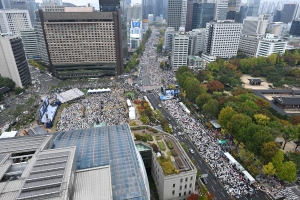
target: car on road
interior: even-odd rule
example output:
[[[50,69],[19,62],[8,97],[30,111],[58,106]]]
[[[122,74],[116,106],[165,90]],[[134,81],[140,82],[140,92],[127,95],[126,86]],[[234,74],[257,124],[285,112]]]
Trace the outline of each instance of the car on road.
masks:
[[[193,149],[189,149],[189,151],[192,155],[193,154],[195,153]]]
[[[201,178],[202,182],[206,185],[208,184],[207,178]]]
[[[168,116],[167,119],[169,122],[171,120]]]
[[[162,107],[161,104],[158,104],[158,107],[161,108]]]

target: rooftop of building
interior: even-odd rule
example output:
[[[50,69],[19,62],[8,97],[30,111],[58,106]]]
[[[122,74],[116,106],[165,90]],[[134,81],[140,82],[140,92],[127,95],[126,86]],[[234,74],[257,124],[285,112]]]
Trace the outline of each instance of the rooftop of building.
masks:
[[[72,195],[76,199],[97,199],[100,195],[104,199],[139,199],[144,200],[148,199],[147,180],[145,180],[145,175],[141,172],[143,167],[138,155],[128,124],[77,130],[57,132],[52,134],[42,134],[11,138],[7,139],[0,139],[0,199],[50,199],[55,200],[66,199]],[[74,176],[75,178],[74,183],[70,178]]]
[[[283,105],[287,105],[291,106],[296,105],[300,105],[300,97],[294,96],[290,96],[292,97],[272,97],[274,100],[275,101],[280,104]]]

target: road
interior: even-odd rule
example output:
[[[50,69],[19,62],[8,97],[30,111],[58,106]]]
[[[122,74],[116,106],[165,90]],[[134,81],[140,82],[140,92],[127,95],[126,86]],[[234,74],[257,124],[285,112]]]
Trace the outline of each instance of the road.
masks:
[[[214,175],[210,167],[209,166],[201,156],[197,150],[194,146],[192,142],[188,137],[189,136],[185,135],[183,136],[177,136],[177,139],[181,142],[185,143],[188,147],[189,149],[193,149],[195,153],[193,155],[189,152],[187,153],[191,159],[193,159],[197,168],[200,172],[202,174],[208,174],[208,178],[207,179],[208,183],[206,186],[209,192],[214,194],[217,200],[218,199],[230,199],[231,197],[226,191],[223,187],[221,183],[219,181]],[[174,133],[183,132],[182,128],[179,126],[175,119],[171,116],[167,110],[163,108],[164,107],[160,108],[157,105],[161,103],[158,98],[158,95],[154,93],[148,93],[148,95],[147,96],[150,102],[153,107],[159,109],[165,117],[165,118],[169,119],[169,123],[172,125]],[[266,200],[270,199],[266,194],[260,191],[257,191],[259,192],[255,194],[250,197],[243,197],[239,199],[258,200]]]

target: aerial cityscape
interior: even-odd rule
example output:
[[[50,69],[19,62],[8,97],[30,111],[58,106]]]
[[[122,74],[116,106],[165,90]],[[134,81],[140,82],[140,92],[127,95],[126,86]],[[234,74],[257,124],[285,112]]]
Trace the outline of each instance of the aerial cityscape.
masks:
[[[50,0],[0,0],[0,200],[186,200],[220,200],[236,199],[259,200],[300,200],[300,1],[230,0],[101,0],[97,2]]]

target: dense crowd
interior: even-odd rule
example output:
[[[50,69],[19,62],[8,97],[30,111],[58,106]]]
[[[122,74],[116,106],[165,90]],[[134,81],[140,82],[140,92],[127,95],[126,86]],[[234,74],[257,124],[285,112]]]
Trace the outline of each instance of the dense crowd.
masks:
[[[74,102],[68,107],[63,109],[61,113],[60,119],[56,126],[58,131],[72,130],[88,128],[94,124],[98,124],[104,122],[108,125],[114,125],[121,124],[125,123],[128,117],[123,98],[120,97],[121,89],[113,89],[112,92],[104,93],[100,93],[90,94],[83,97],[79,99]]]
[[[208,130],[202,125],[200,121],[193,118],[182,109],[177,101],[174,98],[173,100],[165,101],[164,100],[163,105],[177,121],[177,122],[188,134],[191,139],[199,151],[199,152],[204,158],[212,169],[216,177],[220,179],[228,193],[229,194],[234,197],[239,197],[247,195],[251,195],[256,192],[250,185],[249,181],[247,180],[239,170],[235,168],[235,165],[230,163],[226,156],[224,155],[225,149],[218,144],[218,140],[213,132]]]

